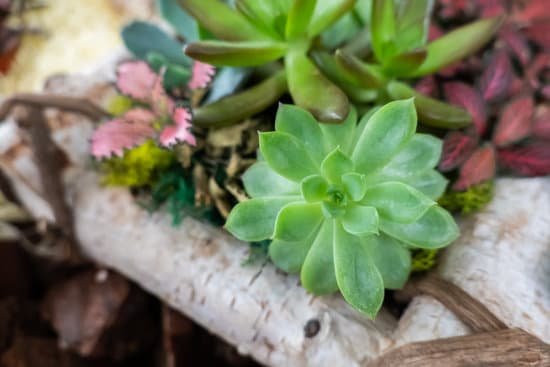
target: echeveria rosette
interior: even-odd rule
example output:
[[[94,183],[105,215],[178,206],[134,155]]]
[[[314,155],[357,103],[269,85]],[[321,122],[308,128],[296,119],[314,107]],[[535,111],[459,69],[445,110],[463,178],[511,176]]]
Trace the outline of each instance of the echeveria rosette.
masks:
[[[339,291],[352,306],[372,318],[376,315],[383,301],[384,288],[395,289],[403,286],[409,275],[411,263],[409,248],[439,249],[453,242],[458,237],[458,229],[452,216],[434,202],[445,190],[447,180],[434,169],[440,157],[441,141],[430,135],[416,133],[417,117],[412,100],[400,100],[388,104],[366,115],[357,123],[357,116],[353,108],[343,125],[321,125],[306,111],[292,105],[281,105],[277,113],[275,132],[260,133],[260,159],[243,176],[245,187],[251,199],[237,205],[230,214],[225,227],[238,238],[247,241],[273,240],[269,252],[274,263],[281,269],[290,273],[300,272],[302,285],[309,291],[318,295]]]

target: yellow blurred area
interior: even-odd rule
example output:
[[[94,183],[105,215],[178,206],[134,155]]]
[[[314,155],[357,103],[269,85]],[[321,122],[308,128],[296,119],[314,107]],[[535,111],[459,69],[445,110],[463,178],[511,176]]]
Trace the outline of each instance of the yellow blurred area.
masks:
[[[0,77],[0,95],[6,95],[16,92],[41,90],[44,82],[48,76],[56,73],[77,72],[92,66],[121,45],[120,32],[121,27],[130,19],[138,16],[147,17],[151,12],[150,1],[144,0],[42,0],[46,5],[44,9],[28,11],[23,15],[26,26],[43,30],[46,35],[29,34],[24,36],[23,43],[17,54],[15,61],[7,75]]]

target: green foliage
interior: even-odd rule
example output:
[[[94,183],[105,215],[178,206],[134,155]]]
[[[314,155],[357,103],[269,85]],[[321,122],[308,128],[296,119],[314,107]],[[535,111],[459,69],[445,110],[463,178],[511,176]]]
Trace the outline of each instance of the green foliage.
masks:
[[[270,257],[279,268],[290,273],[300,273],[303,286],[313,294],[324,294],[339,290],[352,306],[372,318],[376,315],[382,303],[385,288],[393,289],[403,287],[411,270],[410,248],[438,249],[449,244],[458,237],[458,229],[451,215],[435,202],[446,186],[446,180],[434,170],[441,153],[441,142],[434,137],[416,133],[417,118],[413,100],[401,100],[390,103],[364,116],[357,125],[357,116],[353,108],[344,123],[339,125],[318,124],[311,114],[297,106],[281,105],[278,110],[274,132],[260,133],[260,150],[263,160],[256,163],[242,176],[246,191],[253,198],[237,205],[230,214],[225,227],[238,238],[247,241],[272,240],[269,250]]]
[[[493,181],[489,181],[470,187],[468,190],[459,192],[457,191],[449,191],[438,200],[439,204],[452,212],[459,212],[462,214],[468,214],[476,212],[482,209],[492,200],[494,193],[494,185]]]
[[[109,100],[107,108],[107,112],[114,116],[121,116],[135,106],[134,101],[129,97],[119,94]]]
[[[437,257],[439,250],[437,249],[413,249],[411,252],[412,259],[411,266],[411,272],[415,273],[419,273],[429,271],[437,265]]]
[[[131,188],[149,187],[153,186],[158,180],[160,173],[170,168],[176,162],[176,158],[173,152],[159,147],[151,139],[145,143],[135,148],[125,151],[123,157],[113,157],[101,162],[100,169],[103,174],[103,183],[107,185],[133,187]]]

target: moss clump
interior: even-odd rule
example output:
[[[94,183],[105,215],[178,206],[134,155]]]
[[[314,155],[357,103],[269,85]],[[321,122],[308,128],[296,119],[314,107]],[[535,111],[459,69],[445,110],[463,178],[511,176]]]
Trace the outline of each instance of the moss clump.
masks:
[[[439,250],[435,249],[414,249],[410,252],[412,257],[411,270],[413,272],[424,272],[429,270],[433,268],[437,263],[437,255]]]
[[[135,188],[144,187],[151,187],[156,183],[162,172],[167,170],[176,162],[176,158],[173,152],[158,147],[152,140],[130,150],[126,151],[122,157],[113,157],[101,163],[100,168],[103,174],[103,184],[114,186],[122,186]]]
[[[117,95],[109,100],[107,107],[107,111],[114,116],[120,116],[130,110],[134,105],[134,101],[130,98],[126,96],[122,95]]]
[[[494,193],[494,185],[493,181],[489,181],[473,186],[466,191],[460,192],[450,191],[443,195],[438,201],[441,206],[452,212],[455,212],[463,214],[468,214],[479,211],[483,208],[492,200]]]

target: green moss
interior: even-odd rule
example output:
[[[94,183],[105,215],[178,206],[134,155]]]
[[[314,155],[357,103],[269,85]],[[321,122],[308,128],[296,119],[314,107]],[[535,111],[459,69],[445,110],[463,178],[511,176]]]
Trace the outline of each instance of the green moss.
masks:
[[[130,98],[126,96],[122,95],[115,95],[109,102],[107,107],[107,111],[114,116],[120,116],[122,115],[133,107],[134,107],[134,101]]]
[[[176,162],[176,158],[173,152],[158,147],[154,142],[150,140],[140,146],[127,151],[124,153],[123,157],[115,157],[107,160],[101,163],[100,168],[103,174],[103,183],[107,185],[116,186],[123,186],[135,188],[144,187],[151,187],[156,183],[162,172],[167,170]]]
[[[439,200],[439,204],[451,212],[458,212],[462,214],[468,214],[479,211],[489,203],[493,197],[494,193],[494,184],[492,180],[475,186],[473,186],[466,191],[460,192],[450,191],[443,195]]]
[[[439,250],[435,249],[431,250],[427,249],[414,249],[411,251],[412,259],[411,270],[414,274],[414,272],[424,272],[429,270],[433,268],[437,263],[437,255]]]

